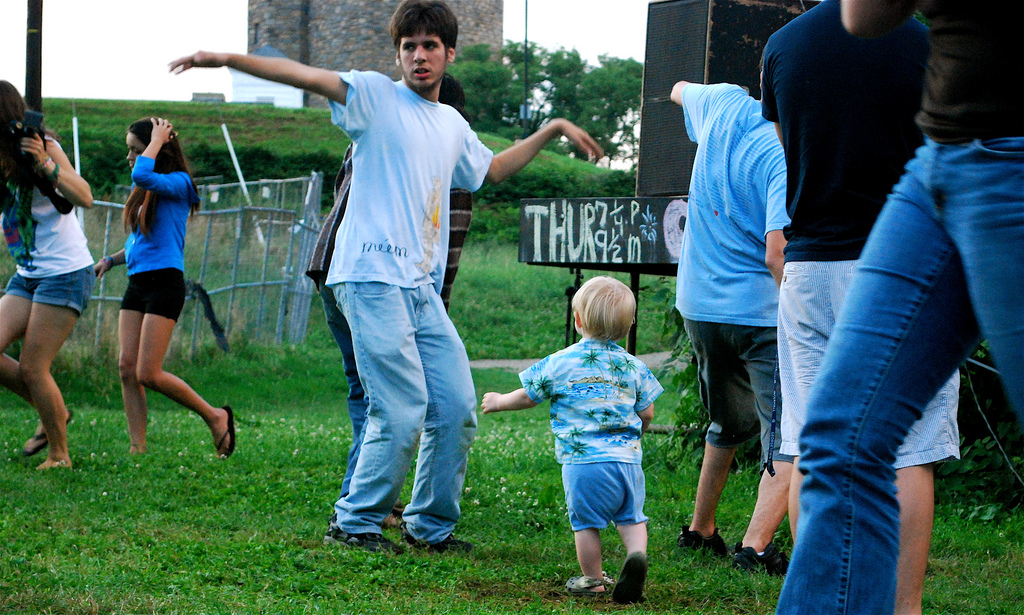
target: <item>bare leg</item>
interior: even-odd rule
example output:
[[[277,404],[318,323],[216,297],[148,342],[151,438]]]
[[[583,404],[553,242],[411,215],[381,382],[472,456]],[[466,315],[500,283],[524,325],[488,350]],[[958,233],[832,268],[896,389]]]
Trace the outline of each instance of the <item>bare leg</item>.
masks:
[[[694,512],[690,530],[699,532],[703,537],[709,537],[714,534],[716,527],[716,511],[728,477],[736,448],[719,448],[705,442],[704,453],[694,506]]]
[[[602,546],[599,531],[593,528],[589,528],[574,532],[578,561],[584,576],[595,578],[602,578],[602,559],[601,554]],[[606,587],[602,585],[590,588],[598,592],[605,591]]]
[[[646,522],[637,524],[626,524],[617,526],[627,552],[627,557],[619,574],[619,578],[612,594],[612,598],[615,602],[628,604],[641,601],[648,570],[648,563],[646,552],[648,539]]]
[[[803,482],[804,474],[799,471],[799,457],[794,457],[791,472],[791,482],[788,495],[789,509],[789,521],[792,537],[795,543],[797,536],[797,529],[799,513],[799,502],[800,490]]]
[[[153,314],[145,314],[142,319],[137,356],[136,375],[139,384],[163,394],[174,401],[199,414],[204,420],[211,431],[214,447],[228,430],[228,413],[222,408],[213,407],[180,378],[164,370],[162,364],[165,355],[170,343],[175,321],[165,317]]]
[[[146,438],[148,418],[148,408],[145,389],[139,382],[137,375],[137,364],[143,318],[143,313],[129,310],[121,310],[119,314],[119,372],[130,441],[130,454],[145,454],[147,447]]]
[[[47,460],[40,465],[39,469],[60,466],[71,466],[67,440],[67,412],[62,395],[50,371],[53,360],[65,341],[77,319],[77,314],[70,308],[32,302],[19,363],[19,374],[29,392],[30,397],[34,402],[47,435],[49,447]]]
[[[899,555],[897,565],[897,586],[895,614],[900,615],[920,615],[922,611],[923,590],[934,517],[934,464],[901,468],[896,471],[897,498],[900,508]]]
[[[752,517],[742,541],[742,547],[752,547],[757,553],[762,553],[767,545],[772,542],[775,533],[787,513],[793,463],[775,461],[774,465],[776,472],[774,478],[766,471],[762,472],[758,490],[758,495]]]
[[[31,300],[11,295],[5,295],[0,298],[0,352],[6,352],[7,348],[15,341],[24,337],[31,311]],[[19,374],[19,363],[6,354],[0,354],[0,384],[26,400],[34,408],[28,389]],[[40,420],[35,433],[45,434],[45,430]]]
[[[647,523],[639,523],[637,524],[626,524],[616,526],[624,545],[627,555],[636,552],[646,553],[648,544]]]

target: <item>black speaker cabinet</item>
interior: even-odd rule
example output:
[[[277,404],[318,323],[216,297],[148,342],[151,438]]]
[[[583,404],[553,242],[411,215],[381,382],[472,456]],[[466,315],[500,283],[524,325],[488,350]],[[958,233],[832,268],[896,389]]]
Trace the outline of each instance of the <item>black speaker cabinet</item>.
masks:
[[[653,0],[649,6],[637,183],[637,196],[664,196],[681,195],[687,193],[696,147],[686,135],[683,111],[668,98],[673,85],[681,79],[695,83],[732,83],[747,87],[754,98],[760,98],[760,62],[764,47],[770,35],[794,18],[817,4],[815,0]]]

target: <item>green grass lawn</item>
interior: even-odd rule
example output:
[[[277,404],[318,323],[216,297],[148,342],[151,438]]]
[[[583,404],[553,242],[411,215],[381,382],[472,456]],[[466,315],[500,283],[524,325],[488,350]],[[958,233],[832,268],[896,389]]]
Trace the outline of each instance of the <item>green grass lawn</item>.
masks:
[[[469,555],[373,554],[320,544],[341,479],[351,434],[343,402],[345,391],[339,355],[315,305],[307,341],[296,348],[237,343],[227,355],[209,348],[190,361],[175,356],[167,364],[214,404],[232,403],[238,415],[238,450],[230,460],[217,460],[202,420],[158,395],[152,395],[148,455],[130,458],[113,355],[94,357],[75,347],[62,352],[54,373],[76,418],[69,431],[74,471],[34,472],[40,458],[24,459],[17,453],[37,419],[20,399],[0,390],[0,613],[48,614],[409,613],[505,614],[510,613],[772,613],[782,580],[733,571],[727,561],[680,551],[674,544],[681,523],[689,521],[698,469],[696,456],[673,454],[669,437],[649,434],[644,440],[651,565],[646,604],[630,607],[570,598],[562,587],[578,570],[545,408],[479,417],[479,433],[471,451],[458,536],[477,545]],[[471,245],[455,291],[452,313],[472,355],[481,358],[537,357],[560,346],[567,272],[516,264],[506,251]],[[1000,514],[988,521],[940,501],[925,596],[926,613],[1020,613],[1024,593],[1019,577],[1024,565],[1024,514]],[[753,467],[745,467],[731,477],[717,519],[727,543],[740,539],[752,507],[757,482]],[[518,387],[515,373],[495,369],[474,371],[477,393]],[[605,570],[616,576],[624,554],[614,530],[605,531]],[[651,315],[641,314],[641,352],[665,346],[643,323],[659,315],[653,305]],[[656,423],[671,423],[676,397],[668,392],[656,405]],[[786,552],[792,548],[788,530],[782,529],[776,541]],[[493,281],[503,269],[511,276],[504,284]],[[552,314],[532,314],[550,302]]]
[[[564,268],[533,266],[517,262],[516,246],[490,243],[475,243],[471,241],[464,250],[451,301],[451,317],[464,339],[470,359],[509,359],[540,358],[562,348],[565,341],[566,288],[574,283],[575,276]],[[641,354],[668,350],[669,346],[663,334],[665,304],[654,301],[654,291],[666,284],[674,286],[675,279],[643,275],[641,279],[637,341],[637,352]],[[628,275],[589,270],[584,272],[586,280],[595,275],[613,275],[628,285]]]

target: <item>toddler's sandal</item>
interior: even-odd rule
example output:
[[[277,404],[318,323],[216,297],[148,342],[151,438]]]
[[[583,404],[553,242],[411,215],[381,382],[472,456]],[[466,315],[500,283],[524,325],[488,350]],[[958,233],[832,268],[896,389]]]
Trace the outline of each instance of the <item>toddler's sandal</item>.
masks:
[[[605,579],[585,576],[571,577],[566,584],[566,588],[569,593],[574,596],[587,597],[595,597],[607,595],[607,587],[600,591],[593,589],[596,587],[603,587],[606,583]]]

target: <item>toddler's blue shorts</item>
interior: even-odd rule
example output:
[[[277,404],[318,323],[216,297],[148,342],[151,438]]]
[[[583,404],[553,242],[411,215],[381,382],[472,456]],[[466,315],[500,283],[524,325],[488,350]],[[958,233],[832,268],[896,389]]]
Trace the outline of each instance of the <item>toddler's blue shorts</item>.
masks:
[[[645,497],[645,478],[640,464],[616,462],[600,462],[581,464],[563,464],[562,469],[563,484],[572,530],[576,531],[593,528],[600,530],[612,523],[616,525],[628,525],[646,522],[648,518],[642,513]]]

